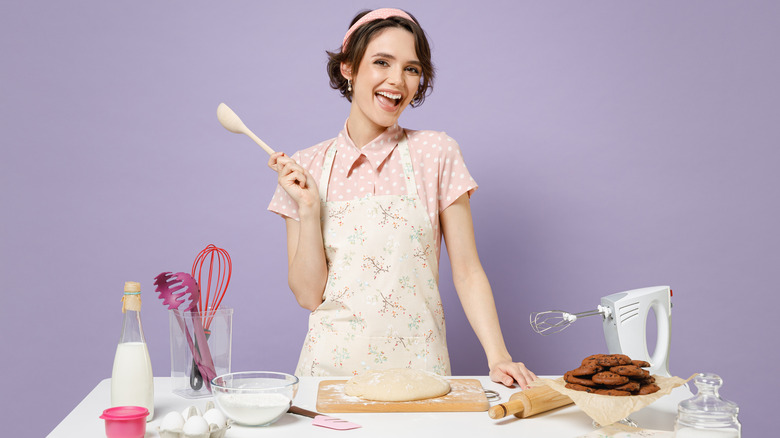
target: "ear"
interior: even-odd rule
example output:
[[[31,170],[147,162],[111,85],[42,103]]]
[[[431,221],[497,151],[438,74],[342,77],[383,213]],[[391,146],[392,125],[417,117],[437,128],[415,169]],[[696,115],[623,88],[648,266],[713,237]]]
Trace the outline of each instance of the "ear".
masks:
[[[343,61],[340,65],[340,71],[342,75],[345,79],[351,80],[352,78],[352,70],[351,65],[348,64],[344,62]]]

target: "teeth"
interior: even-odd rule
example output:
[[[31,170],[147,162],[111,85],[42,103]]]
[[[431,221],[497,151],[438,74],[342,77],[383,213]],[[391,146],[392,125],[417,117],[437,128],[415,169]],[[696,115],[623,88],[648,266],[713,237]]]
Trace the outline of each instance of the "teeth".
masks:
[[[401,94],[394,94],[382,91],[381,91],[377,93],[377,94],[381,95],[390,99],[394,99],[397,100],[401,98]]]

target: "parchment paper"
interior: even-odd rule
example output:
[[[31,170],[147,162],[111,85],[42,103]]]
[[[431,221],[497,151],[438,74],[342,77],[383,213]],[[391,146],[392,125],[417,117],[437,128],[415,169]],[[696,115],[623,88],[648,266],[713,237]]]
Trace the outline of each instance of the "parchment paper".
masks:
[[[660,387],[659,391],[648,395],[626,396],[611,396],[594,394],[569,389],[565,387],[566,382],[562,378],[554,379],[537,379],[542,383],[567,396],[592,419],[602,426],[610,425],[627,417],[632,413],[639,411],[665,395],[669,394],[675,388],[684,384],[697,375],[695,374],[687,379],[676,377],[667,377],[655,376],[655,383]]]

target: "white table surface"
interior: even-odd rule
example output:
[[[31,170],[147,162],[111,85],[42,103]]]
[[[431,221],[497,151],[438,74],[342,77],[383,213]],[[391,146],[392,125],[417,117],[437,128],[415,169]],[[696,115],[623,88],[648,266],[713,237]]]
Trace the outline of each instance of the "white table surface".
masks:
[[[346,431],[337,431],[311,425],[311,418],[287,414],[269,427],[252,428],[233,425],[227,432],[225,438],[259,437],[332,436],[338,435],[352,437],[399,437],[399,433],[409,436],[438,436],[543,437],[577,437],[594,431],[592,420],[573,404],[566,407],[521,420],[513,416],[498,420],[491,419],[486,412],[378,413],[332,413],[328,415],[360,424],[362,428]],[[93,437],[105,437],[104,421],[99,418],[103,410],[110,407],[110,379],[105,379],[98,384],[48,436],[52,438]],[[678,402],[693,396],[686,386],[682,386],[630,417],[642,428],[669,431],[673,430]],[[181,411],[193,405],[202,410],[211,398],[186,399],[172,393],[170,377],[155,377],[155,418],[147,424],[146,438],[159,437],[157,432],[161,418],[171,411]],[[319,381],[332,378],[302,377],[294,404],[305,409],[316,411],[316,398]],[[497,391],[501,396],[501,401],[491,402],[491,406],[508,400],[518,389],[505,387],[490,381],[487,376],[453,376],[453,378],[472,378],[481,381],[484,388]]]

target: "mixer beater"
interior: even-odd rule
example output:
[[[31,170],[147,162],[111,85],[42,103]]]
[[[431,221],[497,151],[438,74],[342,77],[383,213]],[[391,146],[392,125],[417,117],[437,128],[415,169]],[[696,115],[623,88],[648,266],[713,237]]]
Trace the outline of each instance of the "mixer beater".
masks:
[[[590,316],[601,315],[607,318],[611,313],[609,309],[599,305],[596,310],[577,313],[570,313],[560,310],[555,310],[531,313],[530,318],[530,325],[535,332],[541,335],[548,335],[557,333],[567,328],[578,319]]]

